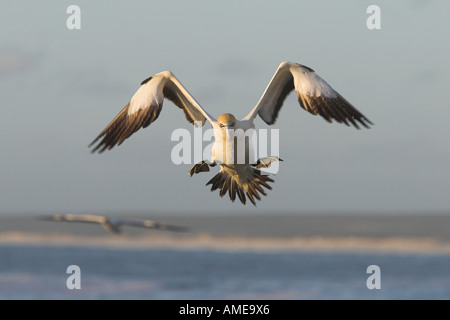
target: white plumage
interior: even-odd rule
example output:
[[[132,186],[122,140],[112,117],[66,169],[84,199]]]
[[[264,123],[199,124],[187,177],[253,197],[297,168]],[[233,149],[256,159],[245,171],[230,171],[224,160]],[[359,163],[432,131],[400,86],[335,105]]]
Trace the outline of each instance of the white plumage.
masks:
[[[119,234],[122,232],[121,227],[126,226],[138,227],[143,228],[164,230],[175,231],[186,231],[186,229],[182,227],[164,224],[151,220],[127,219],[121,219],[113,217],[108,217],[100,215],[88,215],[60,214],[54,215],[41,217],[41,220],[64,222],[96,223],[101,225],[105,229],[110,232],[114,234]]]
[[[335,121],[359,128],[360,124],[368,129],[371,122],[310,68],[296,63],[282,62],[278,68],[259,101],[246,117],[238,121],[232,114],[225,113],[216,119],[205,111],[171,72],[166,71],[153,75],[142,82],[140,87],[127,105],[116,117],[97,137],[89,146],[95,145],[92,152],[108,150],[121,143],[139,129],[146,127],[158,118],[165,97],[184,111],[186,118],[190,123],[202,125],[208,120],[214,130],[215,142],[212,149],[211,162],[203,161],[193,166],[189,172],[191,176],[195,173],[209,171],[209,166],[221,165],[220,172],[207,183],[212,185],[211,191],[219,189],[222,197],[227,191],[232,201],[238,196],[242,203],[246,204],[246,195],[254,205],[256,199],[260,200],[260,194],[266,195],[261,186],[271,189],[267,182],[274,182],[271,178],[261,173],[258,169],[279,159],[272,157],[257,160],[253,158],[253,145],[246,145],[245,152],[250,153],[246,163],[236,162],[236,154],[232,136],[226,134],[230,131],[254,129],[254,120],[258,114],[269,126],[275,122],[285,98],[290,92],[295,91],[300,106],[314,115],[319,115],[329,122]]]

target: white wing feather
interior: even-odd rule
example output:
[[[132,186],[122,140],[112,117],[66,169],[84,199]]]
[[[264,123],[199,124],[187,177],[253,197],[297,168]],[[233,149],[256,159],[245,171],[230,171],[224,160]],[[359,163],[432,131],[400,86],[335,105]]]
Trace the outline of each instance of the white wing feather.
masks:
[[[368,128],[371,122],[338,93],[324,80],[310,68],[299,64],[288,62],[282,62],[278,68],[266,89],[257,104],[243,120],[252,121],[258,115],[268,124],[274,124],[280,109],[287,95],[291,92],[295,90],[300,106],[314,115],[318,114],[331,123],[332,120],[349,125],[349,122],[357,128],[359,127],[357,122]]]
[[[170,100],[177,106],[183,110],[188,121],[194,125],[204,124],[206,120],[212,123],[216,120],[204,110],[172,73],[168,71],[164,71],[146,79],[142,82],[140,87],[133,96],[128,104],[96,138],[90,145],[91,147],[98,141],[97,145],[93,148],[92,152],[108,150],[121,143],[135,132],[141,128],[145,128],[158,118],[162,108],[164,97]]]

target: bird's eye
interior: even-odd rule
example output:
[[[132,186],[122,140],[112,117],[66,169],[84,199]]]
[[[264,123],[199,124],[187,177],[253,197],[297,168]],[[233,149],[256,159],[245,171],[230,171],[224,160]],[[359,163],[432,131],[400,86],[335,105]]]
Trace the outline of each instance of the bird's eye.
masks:
[[[220,127],[223,127],[221,128],[226,127],[221,123],[220,123]]]

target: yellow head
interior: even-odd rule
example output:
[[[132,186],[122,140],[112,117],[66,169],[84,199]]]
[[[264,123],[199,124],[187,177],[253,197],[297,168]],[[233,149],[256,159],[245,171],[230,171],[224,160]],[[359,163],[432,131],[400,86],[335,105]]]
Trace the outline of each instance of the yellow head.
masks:
[[[236,125],[236,119],[233,115],[229,113],[225,113],[225,114],[220,115],[218,119],[217,118],[217,122],[222,129],[235,129]]]

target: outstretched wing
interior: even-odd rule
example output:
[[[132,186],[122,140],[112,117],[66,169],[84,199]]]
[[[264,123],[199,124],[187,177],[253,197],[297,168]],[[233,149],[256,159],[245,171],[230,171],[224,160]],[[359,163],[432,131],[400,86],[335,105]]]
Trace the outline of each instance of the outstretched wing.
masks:
[[[106,219],[104,216],[94,215],[85,215],[63,214],[56,214],[54,215],[44,216],[40,218],[40,220],[53,221],[74,222],[99,223],[103,223]]]
[[[160,223],[152,220],[142,220],[122,219],[117,219],[117,224],[144,228],[155,229],[174,231],[181,232],[186,231],[188,230],[184,227]]]
[[[310,68],[299,64],[288,62],[281,63],[273,77],[256,106],[252,110],[243,120],[253,120],[258,114],[269,125],[275,123],[280,109],[286,97],[291,91],[295,90],[300,106],[314,115],[319,115],[329,122],[336,121],[340,123],[350,124],[359,129],[359,123],[367,128],[373,123],[369,120],[338,93],[318,75]]]
[[[193,124],[204,124],[206,119],[211,122],[215,120],[204,110],[201,107],[172,73],[168,71],[164,71],[146,79],[142,82],[140,87],[127,105],[113,120],[96,138],[89,146],[90,147],[96,144],[91,151],[100,153],[115,146],[120,144],[135,132],[141,128],[145,128],[158,118],[162,108],[164,97],[170,100],[177,106],[183,110],[188,121]]]

